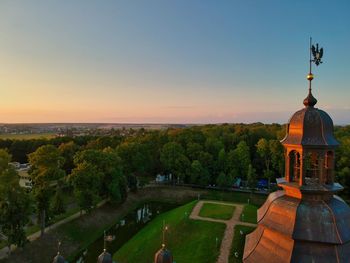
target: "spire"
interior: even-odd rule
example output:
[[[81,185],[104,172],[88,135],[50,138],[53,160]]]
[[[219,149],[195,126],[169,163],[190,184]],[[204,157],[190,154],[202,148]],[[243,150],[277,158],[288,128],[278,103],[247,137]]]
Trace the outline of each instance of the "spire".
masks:
[[[61,255],[60,254],[60,249],[61,243],[62,242],[58,241],[57,254],[53,260],[53,263],[64,263],[66,262],[63,256]]]
[[[165,225],[165,220],[163,220],[163,224],[162,235],[162,248],[164,249],[166,245],[166,233],[168,229],[168,226]]]
[[[103,251],[99,256],[97,262],[98,263],[111,263],[113,262],[111,254],[108,253],[106,247],[106,231],[104,231],[104,237],[103,235],[104,243],[104,247]]]
[[[314,80],[314,76],[312,73],[312,63],[315,63],[316,66],[323,63],[323,61],[321,61],[321,59],[323,55],[323,48],[319,48],[319,44],[316,44],[316,48],[312,43],[312,39],[310,36],[310,50],[309,69],[309,74],[307,75],[307,79],[309,82],[309,89],[308,96],[304,99],[303,104],[307,107],[312,107],[317,104],[317,100],[312,94],[312,87],[311,89],[312,83],[313,78]]]
[[[154,260],[154,263],[173,263],[173,259],[171,251],[170,251],[167,249],[166,248],[165,241],[166,243],[166,231],[168,230],[168,226],[165,225],[165,221],[163,221],[162,236],[162,247],[156,252]]]

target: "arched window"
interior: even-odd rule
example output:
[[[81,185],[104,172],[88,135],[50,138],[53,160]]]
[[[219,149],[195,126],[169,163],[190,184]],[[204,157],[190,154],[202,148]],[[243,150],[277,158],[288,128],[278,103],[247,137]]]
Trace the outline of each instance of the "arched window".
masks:
[[[292,150],[289,154],[289,178],[291,182],[299,182],[300,178],[300,152],[299,154],[296,150]]]
[[[311,152],[307,153],[304,159],[305,179],[305,183],[308,184],[315,184],[319,183],[320,170],[319,163],[319,157],[317,152]]]
[[[334,177],[333,179],[334,162],[334,155],[333,151],[328,151],[326,154],[325,166],[325,170],[326,180],[325,179],[326,184],[330,184],[333,183]]]

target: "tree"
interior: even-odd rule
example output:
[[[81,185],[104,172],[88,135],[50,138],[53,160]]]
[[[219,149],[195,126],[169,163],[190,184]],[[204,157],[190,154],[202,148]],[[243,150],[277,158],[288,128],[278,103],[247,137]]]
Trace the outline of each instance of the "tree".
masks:
[[[194,160],[191,165],[190,174],[190,183],[195,184],[196,184],[199,182],[199,178],[201,177],[202,168],[203,169],[201,164],[198,160]]]
[[[251,161],[250,152],[249,148],[245,141],[240,141],[235,150],[232,151],[229,157],[229,160],[234,163],[231,164],[231,169],[235,169],[235,173],[236,172],[238,177],[245,178],[246,178],[248,171],[249,165],[251,165]]]
[[[96,179],[99,183],[98,184],[98,193],[102,196],[109,199],[113,203],[125,200],[127,191],[126,187],[126,180],[123,174],[121,160],[118,155],[116,151],[110,148],[107,148],[102,151],[90,149],[78,152],[74,158],[74,162],[77,167],[84,163],[94,170]],[[77,169],[75,172],[79,171],[81,173],[81,169]],[[82,165],[80,168],[83,169]]]
[[[350,194],[350,168],[348,167],[344,167],[337,173],[340,183],[345,187],[345,191],[349,194]]]
[[[74,161],[73,159],[75,154],[79,151],[80,147],[77,145],[72,141],[65,143],[61,143],[58,148],[58,149],[60,153],[64,158],[65,160],[63,166],[63,168],[66,172],[66,174],[69,174],[74,167]]]
[[[265,166],[265,168],[268,172],[270,170],[271,156],[270,148],[269,143],[265,138],[261,138],[258,142],[256,146],[257,152],[261,158],[263,158]]]
[[[264,138],[263,138],[258,141],[258,142],[256,146],[257,152],[260,157],[264,160],[265,167],[264,172],[264,177],[268,178],[268,185],[270,188],[270,183],[272,178],[274,177],[274,172],[270,169],[273,168],[279,173],[282,174],[283,170],[284,161],[283,154],[283,148],[280,142],[276,140],[269,140],[269,141]]]
[[[227,159],[225,149],[221,149],[218,155],[218,165],[219,173],[223,172],[224,174],[227,170]]]
[[[190,182],[194,184],[198,184],[201,185],[206,186],[209,184],[210,178],[208,171],[206,170],[198,160],[194,160],[191,165],[190,172]]]
[[[19,186],[18,179],[18,174],[9,163],[11,156],[4,150],[0,150],[0,219],[1,229],[7,240],[7,244],[10,254],[10,246],[13,244],[19,247],[23,247],[27,241],[24,229],[24,226],[28,223],[31,212],[31,201],[28,194]]]
[[[257,178],[255,170],[251,164],[250,164],[248,168],[247,177],[247,183],[248,187],[251,187],[249,188],[254,189],[256,186]]]
[[[217,181],[216,182],[218,186],[223,188],[232,187],[233,183],[233,179],[229,173],[228,175],[223,172],[221,172],[217,178]]]
[[[192,161],[197,159],[199,154],[203,149],[203,148],[200,144],[191,142],[187,144],[186,150],[186,154],[189,159],[192,160]]]
[[[64,158],[60,154],[59,150],[55,146],[51,145],[45,145],[40,147],[34,152],[28,155],[31,166],[30,174],[32,178],[34,184],[33,188],[34,196],[36,200],[38,211],[39,212],[38,216],[41,223],[41,235],[45,234],[44,233],[45,227],[46,218],[47,220],[50,204],[50,200],[52,196],[52,192],[51,185],[60,178],[64,177],[65,173],[62,167],[64,162]]]
[[[185,177],[187,173],[188,168],[190,167],[190,163],[188,159],[184,154],[184,151],[181,145],[175,142],[169,142],[163,146],[160,156],[160,160],[167,172],[171,173],[175,176],[176,176],[178,180],[183,179],[185,179]]]
[[[54,197],[53,195],[52,205],[52,209],[53,213],[57,215],[65,212],[65,205],[63,197],[62,188],[61,182],[58,182],[56,187],[56,191]]]
[[[97,203],[98,199],[98,193],[100,185],[100,180],[101,176],[95,166],[85,161],[84,162],[78,163],[76,168],[73,169],[71,174],[69,175],[68,179],[72,184],[74,188],[74,192],[78,202],[79,208],[80,206],[81,211],[86,210],[84,211],[90,212]]]
[[[284,149],[280,141],[276,140],[271,140],[270,139],[269,144],[271,155],[271,165],[280,176],[284,174],[285,159],[284,156]]]
[[[210,137],[206,139],[205,145],[206,151],[213,155],[214,157],[218,156],[220,150],[224,148],[224,146],[222,142],[217,138],[213,137]]]

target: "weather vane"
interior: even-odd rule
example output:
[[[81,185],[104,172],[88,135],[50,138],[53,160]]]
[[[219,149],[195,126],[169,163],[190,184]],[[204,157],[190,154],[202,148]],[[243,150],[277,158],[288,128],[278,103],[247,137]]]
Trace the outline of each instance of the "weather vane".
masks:
[[[308,73],[307,78],[309,81],[309,89],[311,92],[311,81],[312,81],[314,77],[312,73],[312,63],[315,63],[316,66],[318,66],[324,62],[321,60],[323,56],[323,48],[319,48],[319,44],[317,43],[316,42],[316,46],[312,44],[312,39],[310,36],[310,51],[309,70],[309,75]]]

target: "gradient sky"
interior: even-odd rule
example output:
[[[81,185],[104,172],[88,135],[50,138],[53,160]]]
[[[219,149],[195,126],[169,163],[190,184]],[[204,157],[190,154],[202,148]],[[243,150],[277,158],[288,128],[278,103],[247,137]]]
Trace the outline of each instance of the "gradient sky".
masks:
[[[139,122],[166,123],[273,122],[285,123],[293,112],[303,107],[302,102],[307,93],[308,45],[310,35],[325,48],[324,64],[314,70],[313,93],[319,102],[317,106],[329,112],[336,124],[350,123],[350,65],[350,1],[320,1],[220,0],[216,1],[200,0],[68,1],[31,1],[1,0],[0,8],[0,122]]]

